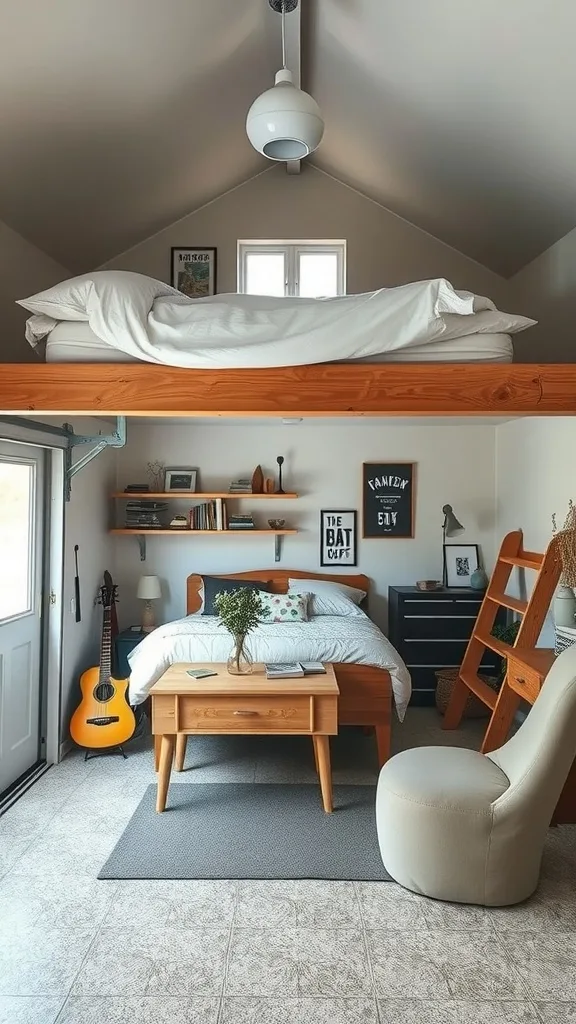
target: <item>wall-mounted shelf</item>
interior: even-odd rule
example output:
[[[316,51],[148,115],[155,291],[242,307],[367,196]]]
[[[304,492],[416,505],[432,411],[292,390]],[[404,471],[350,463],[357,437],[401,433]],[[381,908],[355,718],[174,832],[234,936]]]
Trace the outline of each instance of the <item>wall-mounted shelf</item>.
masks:
[[[207,530],[183,528],[164,529],[112,528],[109,532],[113,534],[126,535],[145,535],[154,536],[181,535],[185,536],[206,535],[214,536],[227,535],[252,535],[271,535],[276,536],[291,535],[299,533],[297,529],[229,529],[221,530],[213,529]]]
[[[123,492],[113,492],[112,498],[129,500],[136,499],[186,499],[191,500],[214,499],[220,498],[229,500],[250,499],[282,500],[287,499],[296,499],[300,496],[296,493],[280,493],[274,492],[270,493],[230,492]]]

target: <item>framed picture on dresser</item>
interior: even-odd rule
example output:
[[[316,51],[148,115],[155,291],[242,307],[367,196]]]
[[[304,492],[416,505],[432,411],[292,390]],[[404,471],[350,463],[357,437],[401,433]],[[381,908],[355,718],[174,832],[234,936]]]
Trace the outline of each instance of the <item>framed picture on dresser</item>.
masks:
[[[444,544],[444,563],[446,574],[447,587],[470,587],[471,576],[479,566],[479,550],[477,544]]]

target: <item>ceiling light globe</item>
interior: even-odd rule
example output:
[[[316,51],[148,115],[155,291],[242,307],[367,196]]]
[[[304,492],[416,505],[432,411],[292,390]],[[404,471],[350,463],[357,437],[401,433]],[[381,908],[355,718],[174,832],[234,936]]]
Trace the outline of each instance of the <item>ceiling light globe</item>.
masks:
[[[247,116],[246,129],[249,140],[257,151],[271,160],[286,161],[303,159],[315,150],[320,143],[324,132],[324,123],[317,103],[309,94],[295,87],[289,70],[283,69],[277,73],[274,86],[259,96],[251,106]]]

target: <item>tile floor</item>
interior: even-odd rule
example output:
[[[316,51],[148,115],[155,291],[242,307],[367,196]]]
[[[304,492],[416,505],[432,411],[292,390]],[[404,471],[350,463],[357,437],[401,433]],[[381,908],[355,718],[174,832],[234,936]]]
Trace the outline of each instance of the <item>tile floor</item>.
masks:
[[[0,1024],[442,1024],[576,1024],[576,826],[550,831],[541,886],[533,899],[517,908],[491,910],[442,904],[422,899],[390,883],[282,882],[98,882],[96,875],[152,779],[150,743],[137,740],[127,761],[109,757],[85,763],[77,753],[52,769],[0,821]],[[198,766],[175,779],[177,785],[203,781],[314,781],[312,754],[307,742],[297,739],[208,737],[189,744],[188,764]],[[477,747],[482,727],[471,721],[456,733],[441,733],[435,709],[410,709],[406,723],[394,729],[394,749],[442,741]],[[350,729],[333,744],[334,782],[368,784],[376,780],[372,739]]]

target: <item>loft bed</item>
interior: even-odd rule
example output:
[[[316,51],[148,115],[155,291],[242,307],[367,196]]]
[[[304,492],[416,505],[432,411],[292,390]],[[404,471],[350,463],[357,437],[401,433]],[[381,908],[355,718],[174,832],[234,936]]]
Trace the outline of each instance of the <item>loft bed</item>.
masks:
[[[288,367],[199,370],[147,363],[115,364],[96,363],[42,364],[5,364],[0,366],[0,413],[88,415],[275,416],[503,416],[576,415],[576,364],[472,363],[333,363]]]

